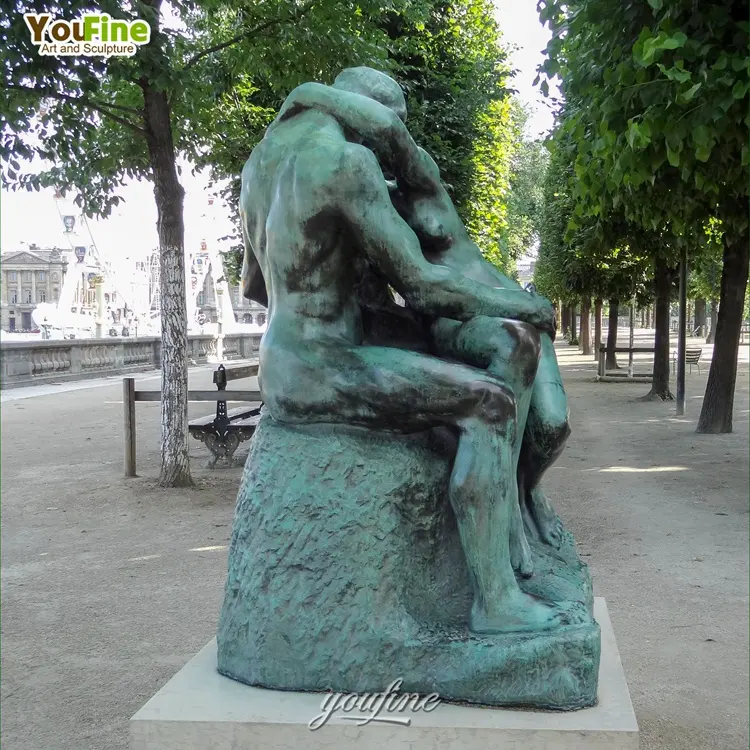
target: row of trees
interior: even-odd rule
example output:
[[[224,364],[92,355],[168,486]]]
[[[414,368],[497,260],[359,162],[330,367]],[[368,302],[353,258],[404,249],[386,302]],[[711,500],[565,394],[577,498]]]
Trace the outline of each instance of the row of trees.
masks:
[[[486,0],[431,1],[422,11],[386,13],[377,24],[386,37],[384,56],[377,64],[396,78],[406,93],[408,105],[408,127],[415,140],[433,156],[441,171],[442,178],[462,218],[486,257],[506,273],[513,274],[516,258],[532,245],[538,224],[537,215],[542,205],[539,175],[548,154],[541,143],[528,140],[525,134],[529,113],[510,91],[511,70],[491,3]],[[256,145],[288,92],[290,87],[257,86],[239,99],[237,90],[229,91],[221,103],[223,114],[235,125],[227,135],[226,131],[200,164],[209,168],[215,180],[230,180],[224,194],[228,211],[236,215],[240,185],[238,175],[249,152]],[[238,232],[232,249],[224,254],[228,275],[234,280],[239,276],[242,249]],[[234,110],[241,105],[246,116],[238,122]],[[329,80],[341,68],[337,66],[328,75],[318,76],[318,80]]]
[[[551,145],[552,155],[545,188],[545,206],[537,277],[540,289],[556,299],[610,299],[610,315],[620,299],[654,300],[656,332],[653,395],[669,398],[669,308],[681,255],[686,252],[693,270],[691,281],[699,297],[719,302],[714,354],[698,428],[700,432],[731,432],[737,357],[748,275],[748,144],[750,69],[748,22],[745,5],[731,0],[713,0],[699,5],[687,0],[564,0],[539,0],[540,15],[553,31],[540,79],[559,78],[564,99]]]
[[[313,0],[182,0],[167,4],[159,0],[103,0],[94,6],[78,0],[14,0],[0,22],[2,90],[0,94],[1,152],[4,186],[37,190],[49,186],[75,191],[86,214],[105,216],[121,201],[118,192],[128,178],[153,182],[160,244],[162,325],[161,484],[167,486],[190,485],[187,421],[187,328],[185,294],[183,198],[179,161],[209,169],[214,179],[233,178],[224,196],[235,216],[241,167],[289,90],[306,80],[329,82],[344,66],[365,64],[388,70],[400,80],[408,93],[411,132],[434,154],[464,219],[487,256],[508,271],[529,230],[520,219],[536,210],[533,191],[510,207],[505,198],[514,180],[519,184],[540,156],[537,147],[523,143],[524,113],[511,98],[507,87],[510,71],[489,0]],[[145,19],[152,28],[150,42],[130,58],[62,57],[41,56],[33,45],[22,14],[42,11],[71,21],[89,10],[126,20]],[[238,265],[235,251],[228,265]]]

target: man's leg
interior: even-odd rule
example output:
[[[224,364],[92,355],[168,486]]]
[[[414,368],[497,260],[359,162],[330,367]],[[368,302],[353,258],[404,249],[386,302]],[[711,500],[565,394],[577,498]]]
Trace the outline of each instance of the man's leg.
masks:
[[[531,397],[531,402],[524,434],[518,470],[519,492],[529,531],[538,535],[541,540],[558,547],[562,539],[562,523],[539,485],[544,472],[555,462],[562,452],[570,432],[568,404],[552,341],[545,333],[541,335],[542,352]]]
[[[438,355],[457,359],[467,364],[484,369],[505,384],[515,396],[517,407],[517,432],[513,441],[511,459],[514,475],[519,459],[526,420],[532,396],[532,390],[540,352],[539,335],[533,327],[515,321],[479,316],[465,323],[443,318],[436,320],[431,329],[431,344]],[[526,578],[533,574],[533,562],[523,526],[520,505],[513,509],[510,532],[510,554],[513,568]]]
[[[475,594],[469,625],[474,632],[491,633],[545,630],[567,622],[567,615],[561,607],[543,602],[520,591],[510,562],[509,527],[518,504],[512,444],[515,437],[515,401],[510,391],[489,374],[466,366],[415,353],[382,347],[317,345],[307,344],[288,351],[266,346],[262,352],[263,399],[272,417],[288,423],[339,423],[404,432],[418,431],[444,423],[458,427],[459,445],[448,488]]]

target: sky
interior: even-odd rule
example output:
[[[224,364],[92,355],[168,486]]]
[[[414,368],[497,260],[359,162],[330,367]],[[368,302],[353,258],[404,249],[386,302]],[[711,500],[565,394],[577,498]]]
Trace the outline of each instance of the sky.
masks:
[[[532,137],[542,136],[553,127],[553,115],[541,92],[533,84],[539,66],[544,58],[543,52],[550,38],[549,29],[540,23],[536,9],[536,0],[494,0],[497,21],[502,31],[504,45],[515,48],[511,54],[511,65],[517,72],[510,86],[518,91],[519,98],[528,104],[532,111],[527,133]],[[558,94],[555,86],[550,85],[550,97]]]
[[[541,63],[550,32],[540,24],[536,11],[536,0],[495,0],[496,17],[502,30],[504,43],[515,48],[511,55],[512,66],[519,70],[511,86],[518,90],[518,96],[531,107],[532,113],[528,128],[530,137],[542,135],[552,127],[552,115],[541,94],[533,85],[537,66]],[[106,220],[88,220],[94,243],[113,265],[128,265],[129,259],[142,258],[159,245],[156,230],[156,211],[151,183],[131,182],[119,194],[125,199]],[[68,247],[69,240],[64,233],[60,213],[67,213],[65,205],[57,206],[52,189],[35,193],[7,191],[3,189],[0,198],[0,249],[4,252],[26,249],[30,243],[42,247]],[[202,239],[212,242],[231,232],[231,225],[221,209],[221,202],[216,200],[213,207],[209,207],[208,178],[204,175],[191,176],[189,169],[183,169],[182,182],[186,191],[185,206],[186,247],[197,249]],[[73,244],[92,244],[85,232],[82,243],[73,237]],[[79,214],[74,208],[70,213]]]

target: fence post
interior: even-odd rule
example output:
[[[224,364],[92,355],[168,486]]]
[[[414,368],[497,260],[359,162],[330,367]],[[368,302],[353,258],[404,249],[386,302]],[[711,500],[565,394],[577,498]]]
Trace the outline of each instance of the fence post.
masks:
[[[136,431],[135,408],[135,379],[131,377],[123,378],[124,433],[124,465],[125,477],[136,477]]]

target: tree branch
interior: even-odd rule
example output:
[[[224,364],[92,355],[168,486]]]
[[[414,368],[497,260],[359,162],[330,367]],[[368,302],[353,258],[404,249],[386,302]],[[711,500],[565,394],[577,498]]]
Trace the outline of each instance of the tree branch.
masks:
[[[205,49],[193,56],[184,66],[183,70],[187,70],[193,66],[202,59],[209,55],[233,45],[274,25],[298,20],[308,13],[320,0],[309,0],[295,12],[286,17],[270,19],[226,41]]]
[[[43,87],[32,87],[7,84],[3,87],[7,90],[23,92],[66,102],[93,110],[107,117],[140,135],[146,135],[145,130],[134,123],[109,111],[105,108],[111,108],[141,114],[140,110],[132,108],[100,102],[95,102],[85,97],[75,97]]]
[[[107,102],[102,102],[91,100],[94,105],[105,107],[137,115],[141,118],[144,114],[144,110],[139,108],[120,105],[115,104]]]

